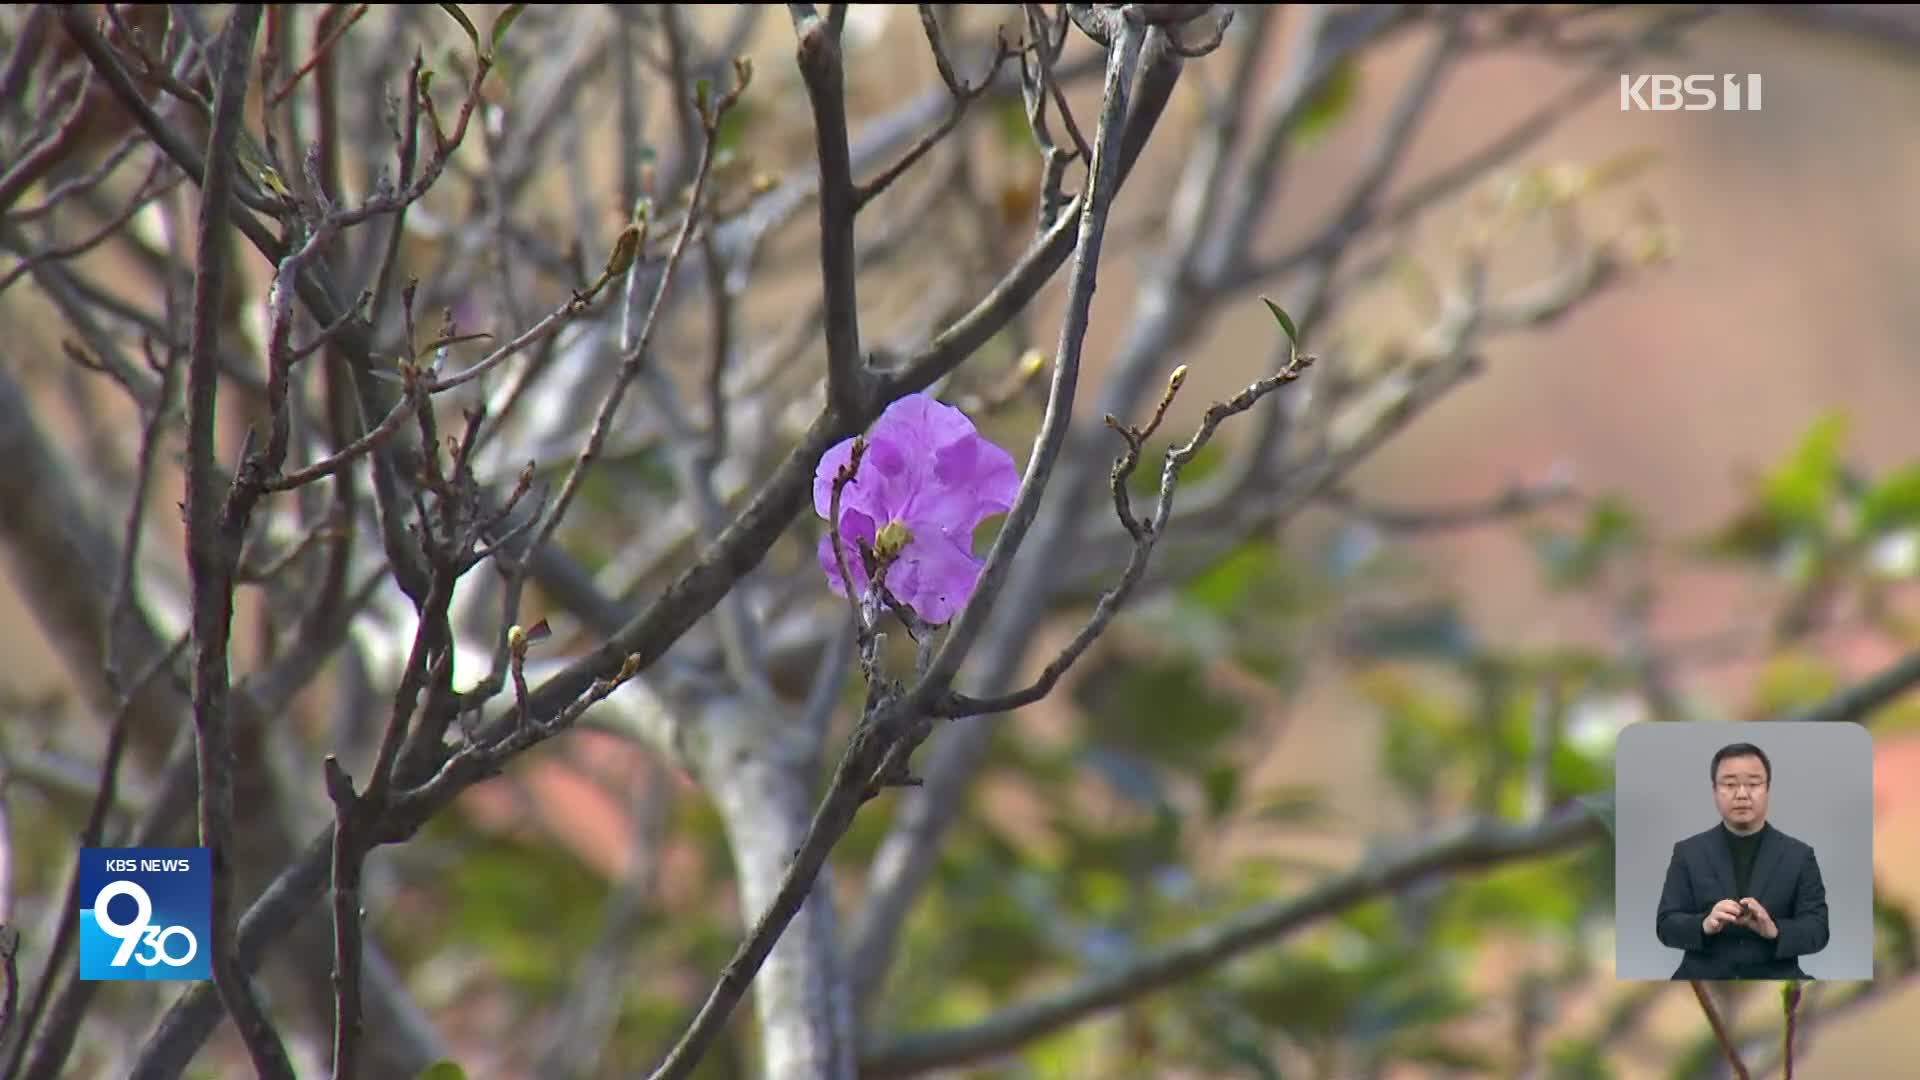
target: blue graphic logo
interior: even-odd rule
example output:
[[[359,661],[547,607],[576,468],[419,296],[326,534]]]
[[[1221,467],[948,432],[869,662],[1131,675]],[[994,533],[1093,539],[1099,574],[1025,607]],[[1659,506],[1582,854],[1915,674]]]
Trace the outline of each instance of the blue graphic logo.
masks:
[[[209,979],[211,868],[209,848],[82,848],[79,869],[79,978],[86,981],[192,981]]]

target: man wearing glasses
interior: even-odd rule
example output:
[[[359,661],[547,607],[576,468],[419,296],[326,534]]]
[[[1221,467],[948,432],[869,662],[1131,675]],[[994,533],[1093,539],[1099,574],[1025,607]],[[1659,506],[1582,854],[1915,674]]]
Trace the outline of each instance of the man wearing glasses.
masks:
[[[1824,887],[1813,848],[1766,823],[1772,768],[1765,752],[1748,742],[1723,746],[1712,758],[1710,775],[1721,824],[1675,843],[1658,908],[1657,935],[1662,944],[1686,951],[1673,980],[1761,979],[1766,980],[1809,979],[1796,958],[1825,949],[1829,939],[1828,911]]]

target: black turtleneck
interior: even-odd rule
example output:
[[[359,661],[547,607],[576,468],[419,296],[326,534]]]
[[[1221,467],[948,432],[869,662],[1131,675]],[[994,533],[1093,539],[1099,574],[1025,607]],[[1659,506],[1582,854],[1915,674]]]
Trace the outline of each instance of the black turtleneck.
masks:
[[[1750,834],[1742,836],[1725,827],[1723,822],[1723,831],[1734,866],[1736,891],[1736,899],[1749,895],[1750,878],[1755,857],[1764,827]]]

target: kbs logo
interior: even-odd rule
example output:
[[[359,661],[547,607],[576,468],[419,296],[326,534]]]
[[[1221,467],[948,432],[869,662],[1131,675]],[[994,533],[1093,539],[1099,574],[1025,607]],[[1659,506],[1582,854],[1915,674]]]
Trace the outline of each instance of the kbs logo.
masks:
[[[90,981],[188,981],[209,979],[211,873],[209,849],[202,848],[82,848],[79,878],[79,943],[80,979]]]
[[[1620,111],[1760,111],[1762,106],[1762,76],[1758,74],[1695,75],[1645,74],[1637,76],[1622,74],[1620,78]]]

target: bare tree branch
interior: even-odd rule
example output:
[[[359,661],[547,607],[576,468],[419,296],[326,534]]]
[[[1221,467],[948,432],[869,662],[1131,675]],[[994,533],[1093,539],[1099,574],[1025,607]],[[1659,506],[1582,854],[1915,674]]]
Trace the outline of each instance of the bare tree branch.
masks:
[[[817,15],[802,14],[797,6],[794,12],[798,64],[808,91],[816,134],[819,167],[820,249],[828,359],[828,405],[841,416],[860,415],[871,392],[871,379],[861,352],[854,255],[854,221],[858,208],[849,155],[843,62],[838,31]]]
[[[1541,484],[1512,486],[1493,498],[1466,505],[1428,508],[1408,508],[1365,501],[1344,487],[1334,486],[1322,494],[1321,500],[1377,528],[1394,533],[1420,533],[1469,527],[1502,521],[1574,497],[1574,490],[1566,483],[1550,480]]]
[[[953,98],[952,106],[944,118],[900,158],[870,180],[855,189],[852,212],[856,213],[881,194],[957,127],[972,102],[992,87],[1004,61],[1013,54],[1011,48],[1002,40],[984,76],[975,85],[958,81],[939,34],[938,25],[928,5],[920,4],[921,20],[939,71]]]
[[[1712,1000],[1706,986],[1702,981],[1697,979],[1688,981],[1693,993],[1728,1061],[1738,1080],[1750,1080],[1750,1074],[1739,1052],[1732,1042],[1726,1026]]]
[[[230,500],[220,494],[216,469],[215,420],[219,369],[216,355],[220,297],[226,278],[228,201],[233,189],[232,150],[240,134],[249,64],[263,6],[239,5],[229,21],[220,58],[212,127],[205,160],[219,164],[207,170],[199,216],[191,346],[188,363],[188,473],[185,503],[188,522],[188,559],[193,581],[194,719],[197,736],[201,843],[211,849],[212,875],[209,957],[215,985],[261,1076],[292,1078],[293,1072],[278,1034],[235,955],[233,758],[227,665],[235,573],[251,501],[238,481]]]

